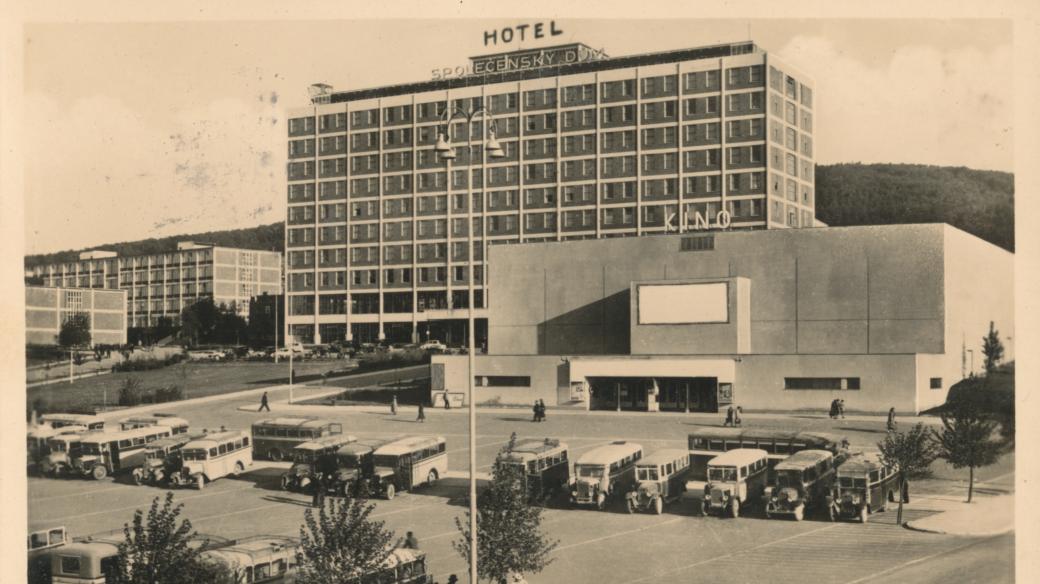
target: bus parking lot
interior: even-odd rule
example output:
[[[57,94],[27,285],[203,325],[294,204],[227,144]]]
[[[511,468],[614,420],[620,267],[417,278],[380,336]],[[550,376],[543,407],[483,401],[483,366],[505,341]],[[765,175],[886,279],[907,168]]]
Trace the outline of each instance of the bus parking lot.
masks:
[[[758,512],[735,520],[701,516],[693,500],[681,500],[666,507],[663,514],[628,513],[618,504],[603,512],[554,504],[542,517],[546,532],[561,541],[553,563],[541,574],[528,576],[531,582],[654,582],[658,581],[771,582],[811,580],[822,583],[853,583],[879,581],[913,570],[915,581],[937,581],[940,574],[950,581],[1010,581],[1011,575],[993,573],[1010,554],[1014,535],[979,538],[920,533],[896,526],[894,509],[873,515],[868,524],[833,522],[813,516],[803,521],[767,520]],[[438,435],[446,437],[450,474],[433,485],[398,495],[393,501],[377,500],[375,515],[401,536],[414,530],[437,582],[454,573],[464,578],[467,566],[450,545],[458,537],[453,520],[465,514],[467,445],[464,412],[427,409],[427,422],[415,423],[415,410],[403,407],[397,416],[367,408],[336,408],[335,413],[319,414],[342,423],[344,432],[366,438],[407,434]],[[527,410],[479,412],[477,442],[478,471],[489,471],[495,455],[514,431],[521,437],[554,437],[568,443],[571,459],[609,440],[624,439],[640,443],[646,453],[685,446],[686,434],[700,426],[720,424],[720,418],[701,416],[650,417],[637,414],[550,414],[547,422],[533,425]],[[259,461],[246,474],[209,483],[203,490],[180,489],[175,500],[184,503],[184,514],[200,533],[231,538],[260,534],[297,536],[311,496],[280,489],[280,477],[290,464]],[[29,478],[30,529],[64,525],[73,538],[118,529],[166,489],[134,485],[125,478],[98,480]],[[255,420],[287,414],[281,391],[272,391],[272,414],[239,410],[258,401],[251,396],[201,404],[186,404],[172,411],[191,422],[192,428],[246,429]],[[883,421],[831,420],[824,416],[751,418],[746,422],[758,426],[846,433],[854,448],[869,447],[883,435]],[[931,514],[964,497],[963,472],[938,467],[934,478],[914,484],[904,520]],[[1010,460],[981,470],[982,490],[1010,491],[1014,479]],[[944,570],[954,558],[959,567],[955,572]]]

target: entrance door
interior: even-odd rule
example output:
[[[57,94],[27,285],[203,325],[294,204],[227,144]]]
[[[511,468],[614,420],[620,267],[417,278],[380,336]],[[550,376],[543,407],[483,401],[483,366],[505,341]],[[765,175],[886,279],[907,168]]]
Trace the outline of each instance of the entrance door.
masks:
[[[698,377],[700,378],[690,378],[690,411],[717,413],[719,408],[718,391],[718,385],[717,378]]]
[[[588,377],[590,389],[590,409],[599,410],[648,411],[648,393],[653,384],[653,379],[646,377]]]

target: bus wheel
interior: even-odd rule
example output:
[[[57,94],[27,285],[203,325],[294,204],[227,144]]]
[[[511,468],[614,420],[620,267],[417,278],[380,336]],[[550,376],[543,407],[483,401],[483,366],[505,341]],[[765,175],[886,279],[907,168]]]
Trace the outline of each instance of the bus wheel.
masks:
[[[859,514],[859,518],[861,523],[866,524],[868,521],[868,517],[869,511],[868,507],[865,505],[861,507]]]
[[[132,472],[132,478],[135,484],[139,486],[143,484],[144,480],[143,475],[143,471],[139,468],[135,468]]]
[[[278,462],[282,460],[283,456],[281,450],[277,449],[272,449],[268,451],[268,456],[270,460]]]
[[[794,519],[797,521],[802,521],[804,518],[804,506],[799,505],[794,511]]]
[[[102,465],[97,465],[93,467],[91,473],[92,477],[97,480],[103,480],[107,475],[107,468]]]
[[[606,495],[603,493],[599,493],[596,498],[596,506],[598,510],[604,510],[606,506]]]
[[[395,488],[393,484],[387,484],[384,492],[386,500],[392,500],[395,495]]]
[[[430,487],[434,485],[438,479],[438,473],[436,469],[431,469],[428,475],[427,479],[427,483]]]
[[[199,490],[203,490],[205,482],[205,478],[203,474],[198,474],[196,477],[196,485]]]
[[[289,491],[291,490],[290,485],[290,479],[289,475],[283,475],[281,479],[281,486],[283,490]]]
[[[654,501],[654,507],[655,513],[659,515],[663,513],[663,509],[664,503],[662,497],[657,497]]]
[[[733,518],[738,518],[740,511],[740,500],[734,497],[732,501],[730,506],[731,514]]]

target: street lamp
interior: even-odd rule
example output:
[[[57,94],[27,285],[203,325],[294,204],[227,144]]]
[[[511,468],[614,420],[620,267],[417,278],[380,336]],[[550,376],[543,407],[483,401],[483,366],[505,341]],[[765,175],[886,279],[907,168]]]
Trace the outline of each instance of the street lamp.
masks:
[[[468,351],[469,459],[470,541],[470,583],[478,583],[477,566],[476,449],[476,418],[474,394],[475,360],[475,320],[474,316],[475,276],[475,260],[473,252],[473,187],[472,172],[467,168],[467,197],[466,202],[467,216],[468,250]],[[451,161],[456,158],[456,153],[450,142],[450,123],[457,118],[465,119],[467,128],[466,141],[468,166],[472,166],[472,120],[481,115],[487,122],[486,127],[489,137],[482,151],[480,170],[482,193],[486,193],[486,157],[497,159],[505,157],[505,153],[495,137],[495,128],[491,110],[484,105],[469,111],[459,108],[445,111],[441,118],[445,130],[438,134],[435,150],[441,158],[447,161],[448,190],[450,194],[451,178]],[[482,226],[482,260],[487,253],[483,246],[487,235]],[[450,258],[453,251],[449,249],[446,257]],[[449,282],[452,274],[448,274]]]

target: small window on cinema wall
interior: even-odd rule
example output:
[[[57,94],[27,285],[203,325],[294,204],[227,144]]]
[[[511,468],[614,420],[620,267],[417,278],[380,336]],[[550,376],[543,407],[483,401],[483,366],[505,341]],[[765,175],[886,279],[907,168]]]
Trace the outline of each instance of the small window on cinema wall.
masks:
[[[929,385],[930,389],[942,389],[942,377],[934,377],[930,378]]]

